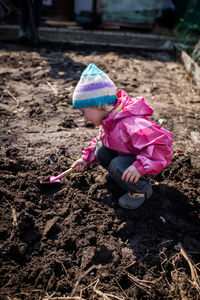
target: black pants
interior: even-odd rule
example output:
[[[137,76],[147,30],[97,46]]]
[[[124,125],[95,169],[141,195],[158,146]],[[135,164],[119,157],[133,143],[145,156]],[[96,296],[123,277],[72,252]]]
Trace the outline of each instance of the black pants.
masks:
[[[94,151],[95,157],[99,164],[109,171],[108,172],[111,177],[120,187],[129,192],[142,193],[144,193],[151,188],[151,186],[147,177],[145,176],[141,176],[136,184],[131,182],[127,182],[121,179],[122,175],[126,169],[130,166],[136,161],[136,157],[131,155],[119,155],[119,153],[104,146],[101,141],[98,141],[95,146],[95,150]]]

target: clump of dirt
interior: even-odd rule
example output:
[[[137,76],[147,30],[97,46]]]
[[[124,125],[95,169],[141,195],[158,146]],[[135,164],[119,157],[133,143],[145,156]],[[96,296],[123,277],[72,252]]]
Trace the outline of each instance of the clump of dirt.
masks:
[[[198,144],[190,141],[190,128],[196,132],[198,122],[197,105],[193,103],[190,107],[190,116],[184,105],[176,106],[171,102],[179,86],[186,86],[184,92],[186,98],[192,90],[194,100],[198,92],[193,84],[184,73],[182,67],[174,62],[151,60],[132,53],[103,52],[86,50],[82,51],[57,49],[51,52],[47,49],[31,50],[18,48],[12,49],[7,45],[0,53],[2,106],[0,175],[1,222],[0,229],[1,252],[0,263],[0,298],[5,299],[9,298],[24,299],[41,299],[47,297],[80,296],[84,299],[116,298],[121,299],[179,299],[183,296],[188,299],[198,299],[200,287],[198,274],[199,270],[198,266],[200,254],[199,227],[200,211],[199,184],[200,174],[197,160],[188,152],[198,153]],[[123,193],[115,183],[105,177],[106,171],[99,166],[91,166],[83,173],[72,173],[61,180],[59,184],[39,185],[39,178],[48,179],[50,175],[56,175],[70,167],[90,138],[97,134],[97,128],[88,127],[79,111],[72,109],[70,95],[85,65],[92,61],[109,73],[117,61],[116,71],[108,75],[125,89],[129,89],[137,81],[138,92],[143,90],[148,94],[151,87],[144,74],[148,73],[149,78],[156,71],[155,84],[158,96],[149,100],[159,109],[154,118],[175,133],[175,152],[172,165],[151,181],[153,186],[153,195],[142,207],[133,211],[120,208],[117,200]],[[172,82],[174,71],[180,78]],[[162,102],[158,102],[159,94],[162,95]],[[184,140],[179,140],[187,130]],[[128,79],[130,86],[126,85]]]

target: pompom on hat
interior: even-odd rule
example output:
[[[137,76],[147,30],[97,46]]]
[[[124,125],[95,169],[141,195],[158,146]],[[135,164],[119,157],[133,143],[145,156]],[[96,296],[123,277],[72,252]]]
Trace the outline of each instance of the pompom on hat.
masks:
[[[80,109],[88,107],[92,107],[106,104],[115,103],[116,101],[116,87],[112,80],[102,71],[93,64],[89,64],[87,68],[83,72],[79,81],[75,89],[73,96],[73,103],[74,107]]]

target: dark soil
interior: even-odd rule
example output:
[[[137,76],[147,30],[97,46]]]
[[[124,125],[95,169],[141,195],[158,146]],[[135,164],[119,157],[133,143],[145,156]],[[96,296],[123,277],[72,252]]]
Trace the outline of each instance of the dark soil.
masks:
[[[1,122],[0,195],[0,242],[0,299],[55,299],[68,296],[86,299],[200,299],[199,262],[200,264],[200,190],[199,186],[200,174],[199,138],[200,116],[200,93],[190,77],[185,72],[181,64],[172,61],[168,53],[138,53],[109,49],[105,51],[98,49],[69,49],[50,47],[32,49],[15,45],[3,45],[0,51],[0,102]],[[145,96],[155,111],[153,119],[167,129],[174,133],[174,158],[171,166],[155,179],[151,178],[154,194],[142,207],[134,211],[119,208],[118,199],[123,192],[112,182],[105,179],[106,172],[99,166],[92,166],[83,173],[70,174],[58,184],[40,185],[38,181],[60,173],[70,167],[73,161],[79,157],[82,148],[87,145],[89,140],[97,134],[98,129],[85,122],[78,110],[72,109],[71,96],[82,71],[91,61],[108,73],[119,89],[124,89],[132,96]]]

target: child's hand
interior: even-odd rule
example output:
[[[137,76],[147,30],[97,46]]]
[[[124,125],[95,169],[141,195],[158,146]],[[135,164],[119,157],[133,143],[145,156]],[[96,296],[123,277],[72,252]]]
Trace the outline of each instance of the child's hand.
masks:
[[[137,169],[134,165],[131,165],[131,166],[127,168],[124,172],[122,176],[122,180],[124,180],[128,182],[128,181],[132,182],[137,183],[138,180],[141,176]]]
[[[74,168],[76,168],[74,169],[78,172],[84,171],[87,165],[87,163],[84,159],[80,158],[79,159],[75,161],[71,167]]]

